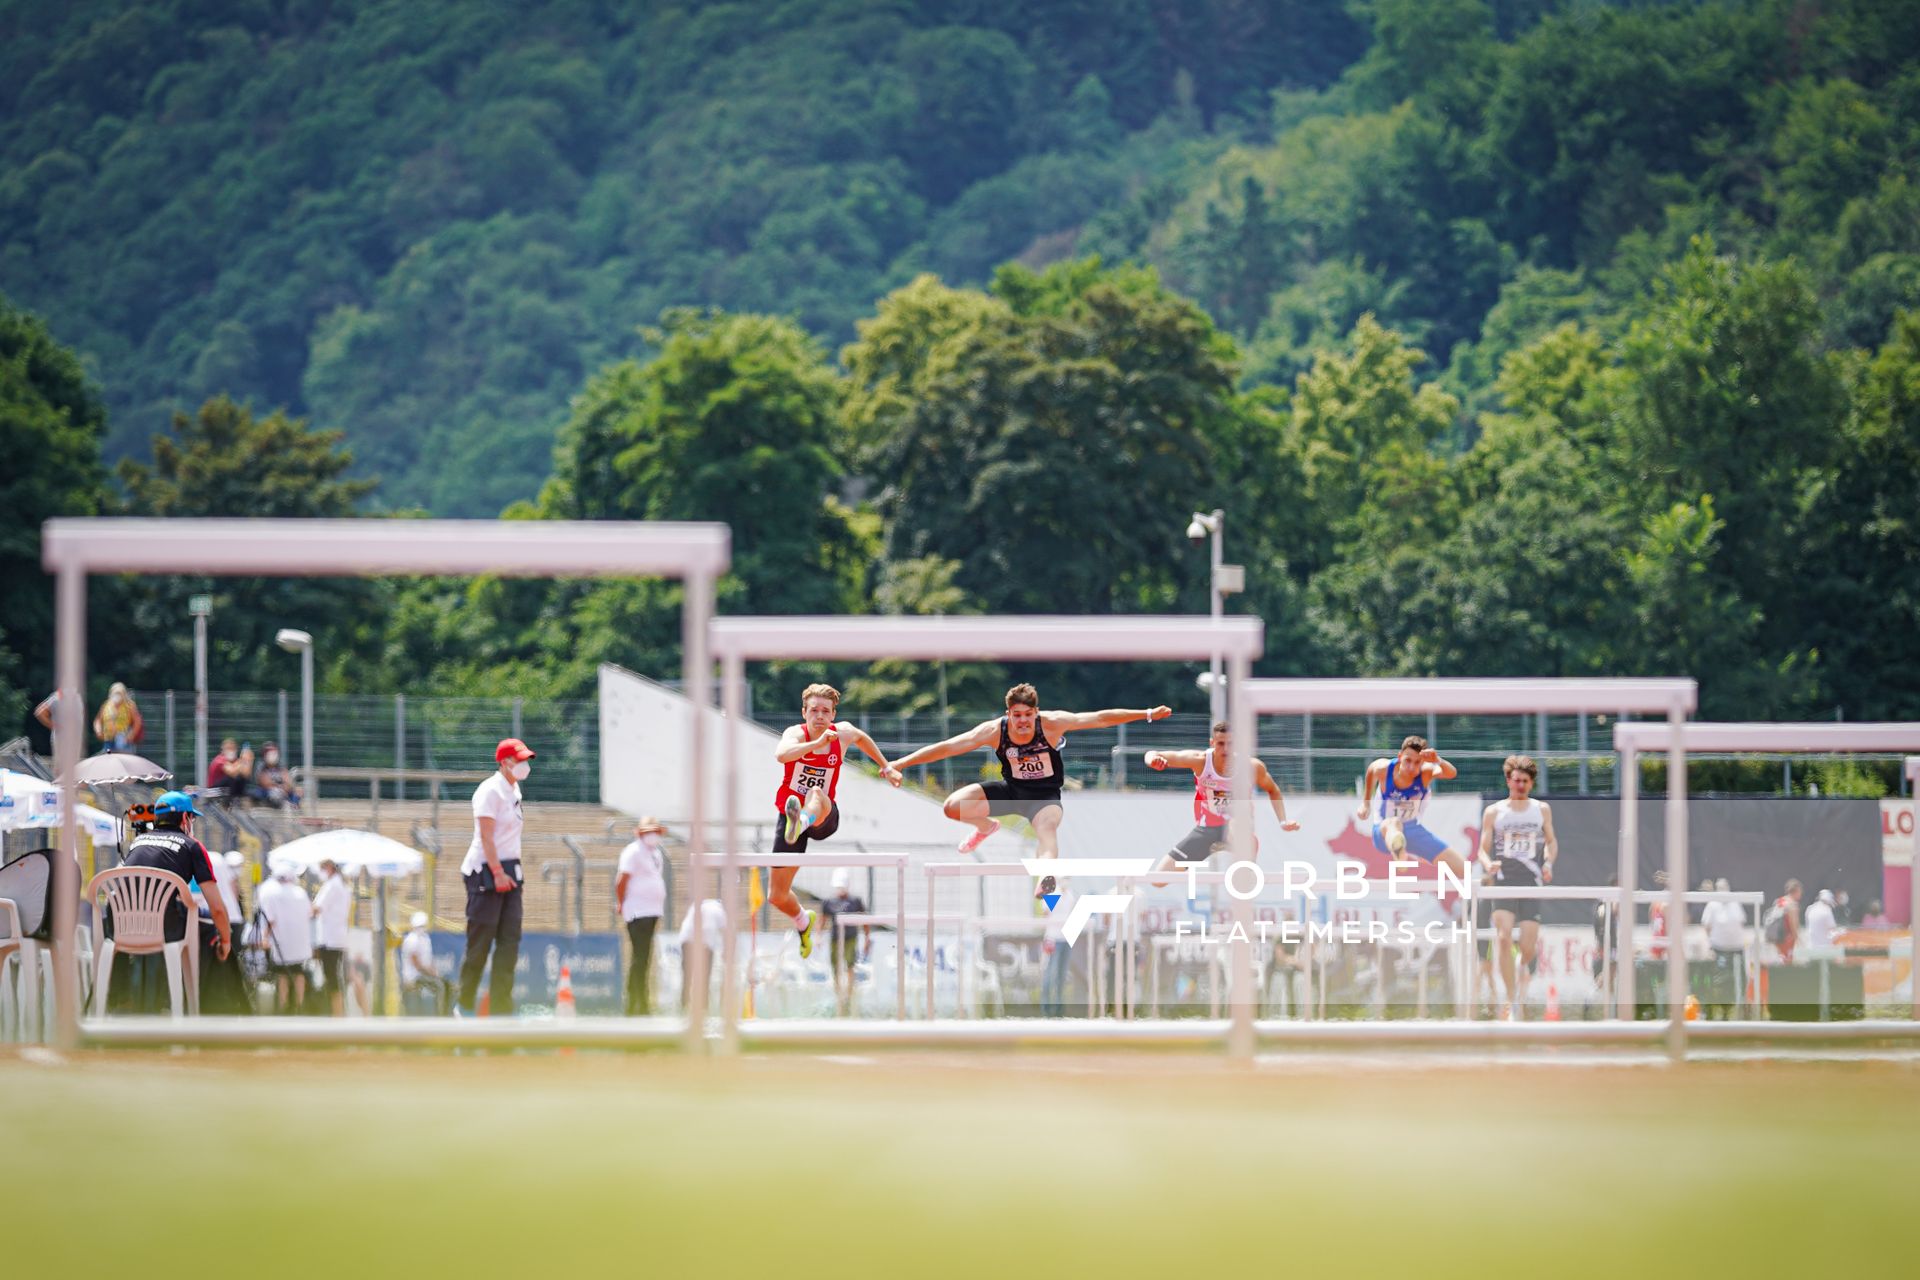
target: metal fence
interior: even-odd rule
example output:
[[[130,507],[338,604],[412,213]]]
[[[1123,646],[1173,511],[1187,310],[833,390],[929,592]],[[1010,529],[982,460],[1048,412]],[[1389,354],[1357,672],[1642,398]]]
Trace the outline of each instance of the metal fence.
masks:
[[[1370,760],[1393,753],[1409,733],[1428,737],[1460,770],[1459,788],[1502,791],[1501,763],[1509,753],[1530,753],[1541,766],[1541,794],[1618,795],[1616,757],[1611,749],[1613,714],[1438,716],[1417,713],[1401,716],[1269,716],[1260,720],[1257,750],[1288,794],[1350,792]],[[524,788],[529,801],[597,802],[600,789],[597,702],[381,695],[320,695],[315,698],[315,749],[318,765],[329,768],[486,769],[499,738],[522,737],[539,752],[539,764]],[[1177,713],[1167,720],[1075,733],[1062,752],[1068,777],[1078,786],[1184,790],[1192,779],[1145,769],[1140,756],[1148,749],[1198,749],[1209,739],[1208,716]],[[259,746],[276,740],[288,765],[298,764],[300,727],[298,694],[283,691],[209,693],[210,752],[227,736]],[[164,691],[137,694],[148,724],[147,753],[184,777],[193,773],[192,692]],[[900,714],[850,711],[849,718],[868,732],[891,757],[949,736],[976,723],[974,715]],[[980,754],[931,765],[931,774],[949,788],[974,780],[993,767],[988,756]],[[1748,782],[1739,790],[1805,791],[1807,756],[1776,757],[1778,784]],[[1905,790],[1896,757],[1850,756],[1888,766],[1889,790]],[[428,798],[424,783],[402,783],[399,798]],[[789,722],[765,721],[776,733]],[[1696,766],[1716,758],[1695,755]]]

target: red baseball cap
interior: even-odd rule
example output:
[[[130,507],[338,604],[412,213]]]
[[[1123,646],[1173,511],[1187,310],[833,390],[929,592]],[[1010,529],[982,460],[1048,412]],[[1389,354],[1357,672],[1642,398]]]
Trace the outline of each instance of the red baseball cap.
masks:
[[[499,742],[495,754],[497,763],[511,760],[520,761],[532,758],[537,754],[518,738],[507,738]]]

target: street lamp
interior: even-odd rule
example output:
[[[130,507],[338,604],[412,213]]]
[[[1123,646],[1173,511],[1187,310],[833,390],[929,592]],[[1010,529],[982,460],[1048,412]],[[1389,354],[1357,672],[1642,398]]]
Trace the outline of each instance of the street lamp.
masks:
[[[1224,510],[1216,509],[1209,513],[1194,512],[1185,534],[1196,547],[1211,537],[1211,558],[1209,583],[1210,617],[1217,623],[1223,616],[1225,595],[1244,591],[1244,570],[1242,566],[1224,564],[1222,538]],[[1217,649],[1211,655],[1208,675],[1203,685],[1209,692],[1211,720],[1217,723],[1225,717],[1225,694],[1221,657]]]
[[[302,772],[305,785],[305,803],[310,814],[316,811],[319,799],[319,781],[314,774],[313,738],[313,639],[309,632],[284,627],[276,634],[276,642],[283,650],[301,653],[302,691]]]
[[[197,785],[205,785],[208,769],[208,678],[207,663],[208,619],[212,613],[212,594],[199,594],[189,597],[188,611],[194,622],[195,753]],[[171,750],[171,730],[169,730],[169,750]]]

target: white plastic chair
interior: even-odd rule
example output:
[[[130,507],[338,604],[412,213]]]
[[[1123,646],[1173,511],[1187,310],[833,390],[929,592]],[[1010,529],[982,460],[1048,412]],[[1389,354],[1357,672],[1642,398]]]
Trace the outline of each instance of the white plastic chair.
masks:
[[[185,881],[173,873],[158,868],[122,866],[98,873],[87,885],[84,896],[97,903],[103,893],[106,903],[96,909],[96,919],[104,922],[106,909],[112,912],[115,937],[101,939],[95,964],[93,1014],[97,1017],[105,1015],[113,956],[118,952],[130,955],[162,954],[167,971],[172,1017],[180,1019],[185,1011],[198,1015],[199,1005],[197,985],[198,917]],[[175,942],[165,940],[166,910],[176,900],[188,917],[185,939]]]
[[[35,1042],[41,1038],[38,998],[40,984],[38,975],[37,946],[25,935],[17,905],[10,899],[0,898],[0,1029],[10,1028],[20,1042]],[[18,967],[17,987],[8,981],[8,968]]]

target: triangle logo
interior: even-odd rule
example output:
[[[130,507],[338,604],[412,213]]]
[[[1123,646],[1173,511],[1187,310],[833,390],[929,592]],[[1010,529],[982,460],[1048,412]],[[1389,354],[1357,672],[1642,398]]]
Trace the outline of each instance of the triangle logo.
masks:
[[[1049,911],[1055,909],[1062,896],[1058,893],[1048,894],[1043,896],[1043,900],[1046,904]]]

